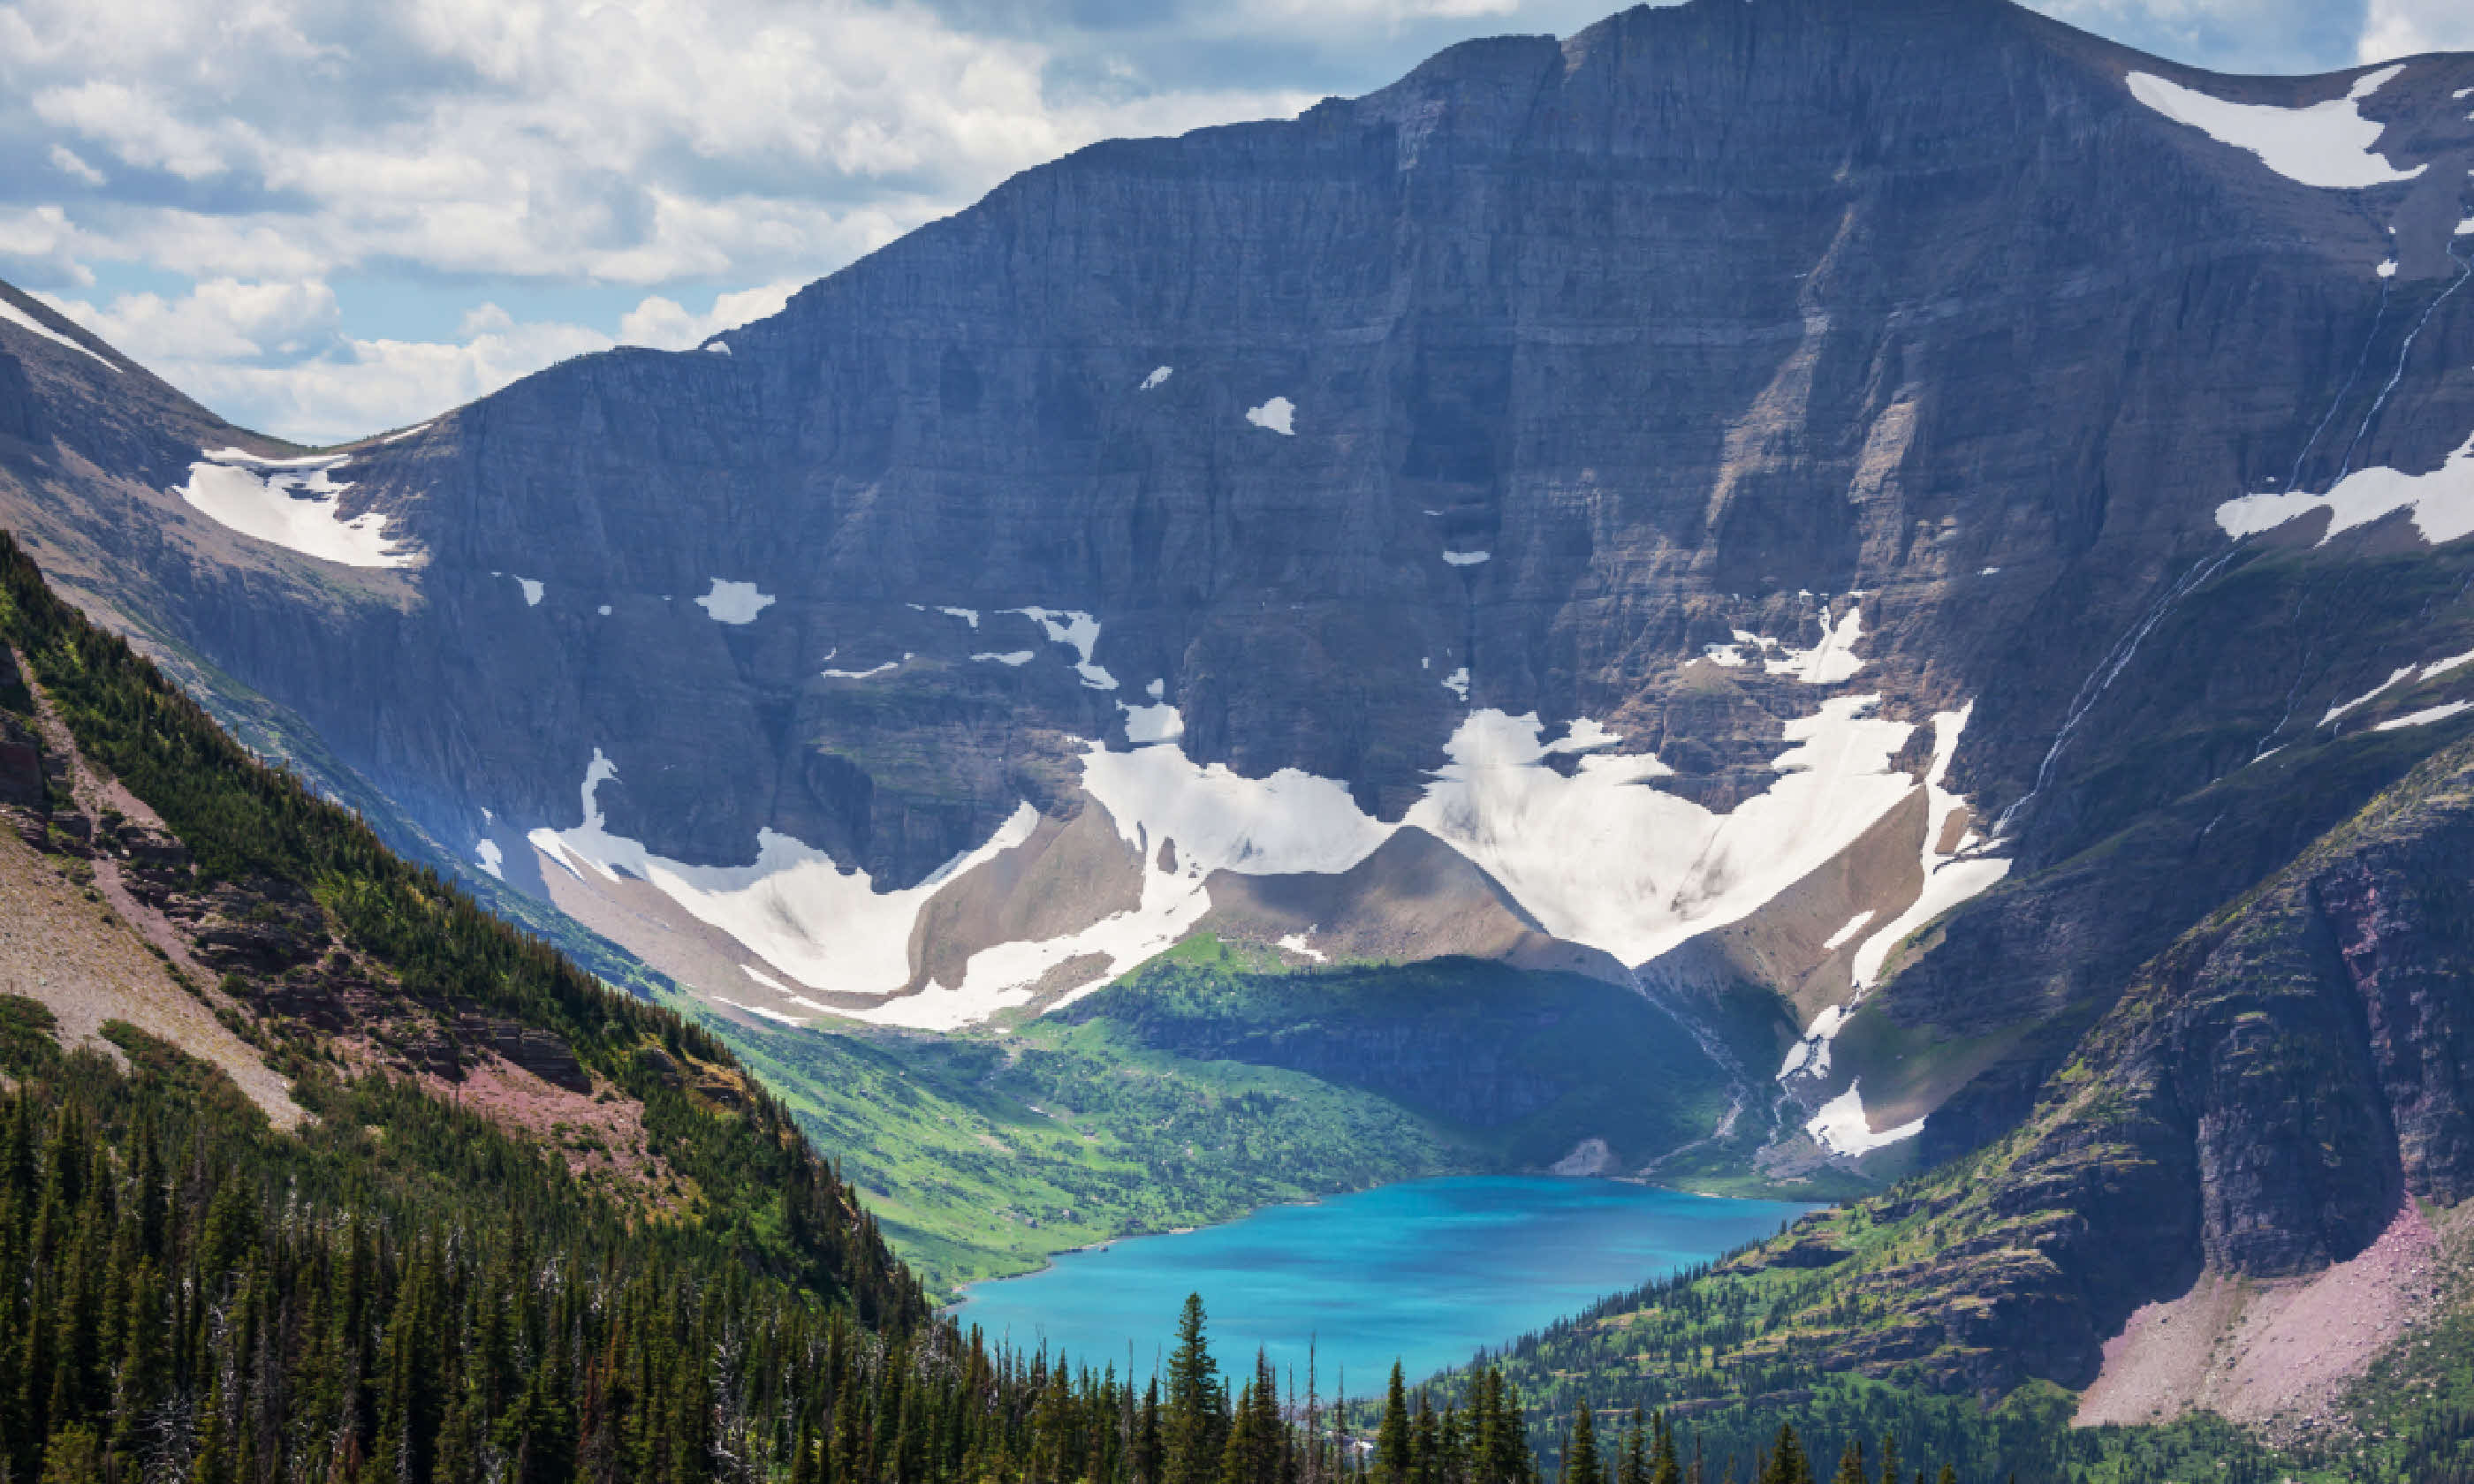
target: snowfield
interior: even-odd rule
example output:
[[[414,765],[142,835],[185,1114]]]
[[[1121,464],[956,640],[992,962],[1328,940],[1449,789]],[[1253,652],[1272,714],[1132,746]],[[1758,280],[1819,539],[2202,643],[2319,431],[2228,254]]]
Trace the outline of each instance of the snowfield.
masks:
[[[205,453],[203,461],[191,464],[189,482],[174,490],[187,504],[220,525],[253,539],[342,565],[369,568],[407,568],[418,564],[419,554],[387,537],[388,516],[373,511],[348,521],[339,515],[340,494],[352,485],[332,478],[333,471],[348,463],[348,455],[313,456],[285,460],[260,458],[236,448]]]
[[[710,591],[692,600],[716,622],[737,626],[752,624],[761,611],[776,602],[775,596],[761,592],[755,583],[712,578]]]
[[[2291,491],[2251,493],[2219,504],[2215,520],[2228,536],[2238,538],[2269,530],[2325,508],[2333,515],[2318,545],[2344,531],[2369,523],[2399,510],[2409,510],[2422,539],[2435,546],[2474,533],[2474,438],[2470,438],[2438,469],[2418,476],[2379,466],[2351,472],[2323,494]]]
[[[2345,97],[2297,108],[2228,102],[2144,72],[2130,72],[2124,80],[2135,99],[2166,117],[2199,130],[2223,144],[2248,151],[2278,174],[2307,186],[2352,190],[2417,178],[2426,166],[2398,171],[2375,149],[2386,126],[2363,116],[2358,106],[2405,69],[2400,63],[2360,77]]]
[[[955,984],[915,982],[912,933],[928,901],[953,877],[1029,840],[1039,814],[1023,802],[988,839],[918,885],[887,893],[799,839],[765,828],[747,865],[703,867],[667,859],[608,830],[595,798],[617,764],[597,751],[583,779],[583,823],[528,837],[550,862],[574,874],[640,879],[743,945],[788,993],[885,996],[856,1018],[924,1028],[952,1028],[1026,1002],[1050,970],[1076,962],[1075,985],[1093,988],[1176,944],[1212,909],[1208,881],[1218,872],[1262,876],[1344,874],[1406,826],[1426,832],[1484,870],[1550,934],[1635,965],[1753,912],[1838,853],[1921,787],[1929,799],[1924,895],[1891,922],[1861,915],[1831,938],[1832,950],[1854,943],[1859,991],[1904,933],[2001,878],[2009,863],[1932,850],[1961,802],[1945,781],[1968,713],[1938,716],[1933,764],[1923,785],[1890,765],[1914,728],[1878,715],[1879,696],[1831,696],[1810,715],[1785,722],[1770,786],[1721,814],[1652,784],[1672,771],[1653,754],[1619,752],[1624,737],[1590,716],[1552,729],[1538,716],[1480,706],[1459,723],[1422,794],[1395,825],[1368,814],[1344,782],[1289,767],[1256,778],[1187,755],[1183,716],[1155,679],[1138,699],[1116,700],[1126,742],[1084,744],[1079,785],[1139,867],[1139,904],[1046,941],[999,943],[971,954]],[[1861,617],[1852,606],[1810,652],[1759,641],[1763,666],[1810,683],[1831,683],[1856,672]],[[1088,612],[1034,607],[1009,610],[1069,651],[1084,686],[1117,692],[1119,681],[1093,659],[1103,626]],[[1790,1059],[1815,1074],[1826,1071],[1831,1021]],[[890,659],[868,668],[822,673],[838,680],[866,681],[897,668]],[[973,657],[1013,666],[1033,658],[1022,650]],[[1464,699],[1469,678],[1463,668],[1443,682]]]

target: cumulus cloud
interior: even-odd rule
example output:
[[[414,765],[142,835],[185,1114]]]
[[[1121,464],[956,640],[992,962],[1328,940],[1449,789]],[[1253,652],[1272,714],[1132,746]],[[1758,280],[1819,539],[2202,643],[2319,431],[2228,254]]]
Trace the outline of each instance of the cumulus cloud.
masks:
[[[2367,21],[2357,52],[2361,62],[2374,62],[2442,50],[2474,50],[2474,11],[2462,0],[2370,0]]]
[[[1043,81],[1050,51],[1025,39],[969,34],[915,5],[777,0],[419,0],[382,8],[322,0],[262,0],[230,20],[221,7],[145,0],[23,0],[0,9],[0,62],[24,90],[41,149],[59,149],[114,192],[113,245],[131,258],[172,271],[336,275],[379,261],[433,272],[656,285],[682,277],[816,275],[923,219],[953,209],[1008,174],[1096,138],[1295,109],[1302,93],[1213,89],[1113,99],[1053,96]],[[246,247],[280,237],[288,262],[252,267],[209,247],[170,261],[164,248],[202,210]]]
[[[683,351],[722,331],[776,312],[799,285],[792,280],[716,295],[698,311],[662,295],[646,296],[620,317],[618,336],[573,322],[521,320],[496,302],[484,301],[464,313],[451,338],[433,341],[357,337],[348,333],[336,297],[325,282],[250,282],[219,278],[200,283],[186,295],[126,294],[101,304],[60,294],[40,295],[48,303],[208,406],[252,408],[254,426],[311,445],[341,442],[430,418],[562,360],[625,344]]]
[[[699,345],[717,333],[778,313],[801,284],[791,279],[756,288],[717,295],[710,310],[695,314],[665,296],[648,296],[620,320],[619,343],[667,349],[686,349]]]
[[[2156,55],[2219,71],[2241,73],[2311,73],[2352,65],[2365,26],[2366,0],[2026,0],[2032,7],[2064,21]]]

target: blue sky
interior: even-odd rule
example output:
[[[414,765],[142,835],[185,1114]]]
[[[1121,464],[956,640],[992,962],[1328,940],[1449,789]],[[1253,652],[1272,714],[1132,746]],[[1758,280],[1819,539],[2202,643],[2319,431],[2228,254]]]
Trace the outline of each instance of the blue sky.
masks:
[[[556,360],[620,342],[680,347],[771,310],[795,287],[979,195],[1008,174],[1099,138],[1290,113],[1321,97],[1379,87],[1441,46],[1477,35],[1577,31],[1613,8],[1605,0],[4,0],[0,33],[0,275],[37,293],[234,420],[306,442],[333,441],[416,421]],[[2227,71],[2318,71],[2441,47],[2474,48],[2474,5],[2462,0],[2038,0],[2048,13],[2172,59]]]

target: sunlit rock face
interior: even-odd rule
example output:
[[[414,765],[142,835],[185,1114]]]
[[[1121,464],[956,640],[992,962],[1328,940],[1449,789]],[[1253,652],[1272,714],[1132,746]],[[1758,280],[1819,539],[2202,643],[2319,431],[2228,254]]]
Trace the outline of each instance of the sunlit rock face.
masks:
[[[1742,984],[1778,996],[1781,1071],[1820,1153],[1859,1158],[1892,1133],[1965,1142],[2003,1124],[2128,969],[2384,781],[2336,765],[2299,806],[2192,803],[2276,748],[2324,747],[2413,717],[2435,747],[2454,733],[2446,673],[2314,725],[2393,672],[2474,648],[2450,585],[2474,415],[2474,294],[2460,295],[2474,64],[2448,57],[2312,80],[2189,74],[1991,0],[1699,0],[1622,13],[1578,35],[1464,44],[1382,91],[1273,121],[1096,146],[1026,174],[696,350],[584,357],[311,469],[80,346],[0,325],[0,371],[22,383],[0,497],[55,571],[122,623],[170,641],[218,706],[297,718],[295,760],[460,868],[547,902],[708,996],[779,1021],[839,1013],[937,1028],[1068,999],[1199,929],[1250,938],[1295,961],[1472,953],[1633,981],[1682,1005]],[[1965,1057],[1880,1060],[1963,1027]]]

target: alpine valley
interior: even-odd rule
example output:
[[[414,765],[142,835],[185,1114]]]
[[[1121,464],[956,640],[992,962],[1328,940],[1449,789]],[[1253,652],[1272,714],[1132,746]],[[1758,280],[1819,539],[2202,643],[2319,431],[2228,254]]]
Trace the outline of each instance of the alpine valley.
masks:
[[[173,806],[110,781],[155,754],[32,618],[11,633],[32,684],[0,760],[35,846],[103,863],[224,987],[194,1045],[288,1127],[294,1029],[346,1042],[338,1065],[449,1083],[462,1069],[643,1120],[721,1111],[796,1176],[681,1132],[673,1165],[614,1166],[611,1189],[783,1179],[805,1195],[789,1229],[734,1194],[674,1198],[919,1328],[910,1271],[934,1295],[1079,1245],[1424,1175],[1553,1172],[1836,1204],[1773,1239],[1523,1339],[1432,1393],[1492,1418],[1511,1376],[1551,1455],[1582,1406],[1660,1409],[1717,1451],[1893,1433],[1970,1477],[2474,1479],[2474,55],[2432,55],[2315,78],[2219,77],[2140,55],[2000,0],[1699,0],[1445,50],[1390,87],[1278,120],[1097,145],[1026,173],[694,349],[586,355],[415,426],[313,450],[230,426],[28,294],[0,290],[0,519],[56,594],[150,659],[244,749],[356,814],[377,842],[619,991],[590,1016],[578,983],[527,1040],[521,996],[381,1015],[393,960],[338,926],[331,959],[309,922],[375,907],[258,861],[210,865]],[[235,892],[144,892],[173,835]],[[799,1128],[864,1201],[769,1135]],[[321,1060],[318,1119],[359,1085]]]

